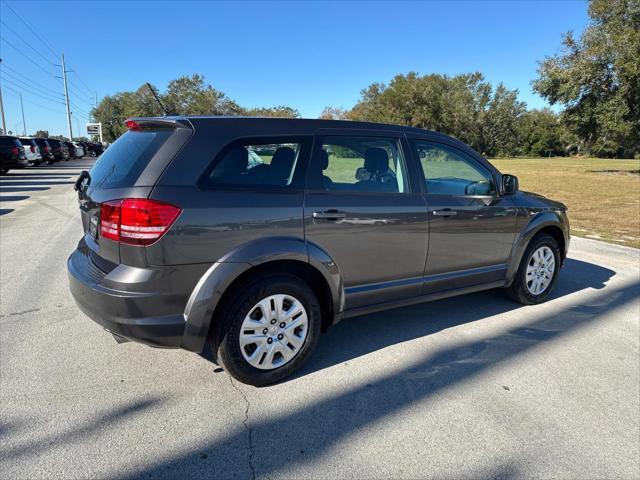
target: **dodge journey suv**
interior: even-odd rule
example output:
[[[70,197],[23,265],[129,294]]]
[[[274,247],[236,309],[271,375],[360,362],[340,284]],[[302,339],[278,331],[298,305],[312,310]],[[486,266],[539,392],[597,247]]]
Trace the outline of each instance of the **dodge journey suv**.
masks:
[[[76,183],[84,234],[68,261],[70,287],[79,308],[121,342],[131,340],[158,347],[176,347],[199,353],[209,345],[216,360],[235,378],[251,385],[265,385],[286,378],[310,357],[322,331],[346,317],[492,288],[503,288],[511,298],[523,304],[537,304],[547,300],[569,248],[569,228],[565,205],[519,190],[517,177],[503,174],[462,142],[441,134],[420,129],[388,125],[338,121],[289,119],[202,117],[136,118],[126,121],[127,130]]]

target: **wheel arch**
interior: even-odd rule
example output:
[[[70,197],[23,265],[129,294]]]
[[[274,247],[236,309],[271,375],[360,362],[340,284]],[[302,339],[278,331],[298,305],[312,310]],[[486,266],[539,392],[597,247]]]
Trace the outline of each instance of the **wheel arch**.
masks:
[[[211,326],[221,323],[216,321],[216,316],[228,300],[254,276],[276,273],[295,275],[305,280],[318,296],[322,309],[322,326],[324,330],[339,319],[344,305],[344,292],[341,275],[335,263],[322,249],[301,239],[283,237],[266,239],[263,241],[251,242],[232,251],[210,267],[197,284],[186,306],[184,315],[186,323],[182,347],[190,351],[201,352],[204,348],[208,336],[211,332]]]
[[[552,236],[559,244],[561,255],[561,261],[563,264],[566,257],[568,244],[568,233],[559,215],[553,211],[545,210],[535,215],[529,222],[517,238],[509,261],[506,278],[506,287],[510,286],[514,280],[523,255],[531,241],[538,235],[543,233]]]

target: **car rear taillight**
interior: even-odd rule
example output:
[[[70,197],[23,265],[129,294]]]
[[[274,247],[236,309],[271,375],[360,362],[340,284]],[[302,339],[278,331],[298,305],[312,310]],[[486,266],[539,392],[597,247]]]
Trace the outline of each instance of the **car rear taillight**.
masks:
[[[172,205],[148,199],[125,199],[106,202],[101,204],[100,236],[125,244],[144,246],[154,243],[166,232],[180,214],[181,209]]]
[[[30,150],[32,153],[36,153],[36,150],[34,146],[32,145],[30,146]]]
[[[49,152],[49,147],[47,146],[42,147],[44,148],[44,152],[47,153]]]
[[[13,147],[12,148],[12,153],[15,155],[19,155],[19,148],[15,146]]]

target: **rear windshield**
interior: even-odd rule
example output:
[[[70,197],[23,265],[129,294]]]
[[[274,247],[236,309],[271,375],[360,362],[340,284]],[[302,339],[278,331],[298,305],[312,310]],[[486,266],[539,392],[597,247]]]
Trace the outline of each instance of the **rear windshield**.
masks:
[[[7,147],[8,146],[12,147],[16,145],[16,139],[12,137],[0,137],[0,145]]]
[[[22,145],[26,145],[31,146],[32,144],[32,140],[30,139],[25,139],[21,138],[19,139]]]
[[[91,183],[94,188],[108,188],[133,186],[149,161],[171,134],[172,130],[161,130],[157,131],[128,131],[112,144],[99,158],[90,171]]]

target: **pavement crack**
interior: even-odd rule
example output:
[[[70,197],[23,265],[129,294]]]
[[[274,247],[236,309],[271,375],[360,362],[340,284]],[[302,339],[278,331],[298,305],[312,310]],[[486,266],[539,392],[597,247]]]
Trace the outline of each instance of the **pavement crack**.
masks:
[[[234,383],[233,378],[229,375],[228,377],[231,384],[234,389],[240,394],[243,399],[245,403],[245,417],[243,421],[243,425],[248,434],[249,452],[248,460],[250,472],[250,476],[251,480],[255,480],[255,468],[253,464],[254,449],[253,442],[253,430],[248,423],[249,417],[250,403],[244,392]]]
[[[35,308],[31,309],[17,312],[13,312],[8,314],[0,314],[0,318],[10,317],[15,316],[23,315],[29,313],[36,312],[41,310],[41,308]]]

